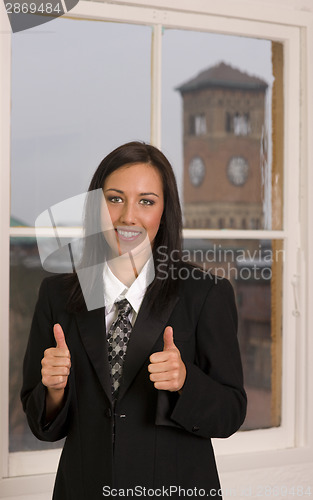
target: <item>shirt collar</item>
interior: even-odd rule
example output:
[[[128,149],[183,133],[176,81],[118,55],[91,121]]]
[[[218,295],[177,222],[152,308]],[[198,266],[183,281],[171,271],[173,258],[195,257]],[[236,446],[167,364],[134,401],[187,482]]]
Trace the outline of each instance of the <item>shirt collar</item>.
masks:
[[[148,286],[153,280],[155,275],[153,258],[151,256],[146,263],[137,277],[129,288],[120,281],[112,272],[107,262],[105,262],[103,271],[104,285],[104,297],[106,312],[109,313],[114,306],[115,302],[126,298],[131,305],[136,314],[138,314],[139,309]]]

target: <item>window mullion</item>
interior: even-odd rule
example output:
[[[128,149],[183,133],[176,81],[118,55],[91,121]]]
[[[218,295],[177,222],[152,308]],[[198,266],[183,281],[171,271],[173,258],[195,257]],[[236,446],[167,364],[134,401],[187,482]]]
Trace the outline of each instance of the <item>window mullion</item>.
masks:
[[[184,238],[192,239],[203,238],[212,240],[213,239],[225,240],[230,239],[242,239],[246,240],[251,239],[266,239],[270,240],[277,239],[284,239],[286,234],[285,231],[281,230],[271,231],[273,230],[240,230],[222,229],[224,230],[216,229],[184,229],[183,234]]]
[[[65,226],[56,226],[55,228],[49,227],[10,227],[10,236],[14,238],[19,237],[27,237],[31,238],[38,237],[55,237],[55,232],[56,230],[59,237],[66,237],[81,238],[83,234],[83,227]]]
[[[151,118],[150,116],[151,124],[151,143],[161,149],[161,83],[162,77],[161,73],[162,65],[162,26],[158,24],[153,26],[151,45]]]

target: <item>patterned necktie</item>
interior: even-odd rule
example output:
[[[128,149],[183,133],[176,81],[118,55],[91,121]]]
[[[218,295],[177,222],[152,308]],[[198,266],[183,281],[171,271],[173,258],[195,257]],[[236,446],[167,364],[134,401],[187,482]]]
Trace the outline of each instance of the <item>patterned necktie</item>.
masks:
[[[112,391],[112,398],[114,402],[117,398],[118,391],[121,379],[124,359],[125,359],[127,347],[132,327],[130,322],[128,316],[132,308],[126,298],[116,303],[118,310],[118,315],[116,319],[112,324],[107,334],[108,346],[108,358],[111,369]]]

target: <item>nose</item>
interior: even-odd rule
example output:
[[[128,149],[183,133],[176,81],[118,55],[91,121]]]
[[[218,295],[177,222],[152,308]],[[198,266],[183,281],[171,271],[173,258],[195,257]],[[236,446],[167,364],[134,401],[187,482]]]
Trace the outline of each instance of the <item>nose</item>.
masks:
[[[136,215],[136,208],[134,204],[132,203],[126,203],[123,207],[123,209],[120,216],[120,222],[126,225],[135,225],[137,220]]]

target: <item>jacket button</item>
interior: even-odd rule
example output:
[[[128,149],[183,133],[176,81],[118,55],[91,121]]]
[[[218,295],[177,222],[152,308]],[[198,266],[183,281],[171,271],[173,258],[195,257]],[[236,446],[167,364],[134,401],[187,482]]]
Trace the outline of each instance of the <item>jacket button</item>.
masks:
[[[105,411],[105,415],[107,418],[111,418],[112,416],[112,412],[110,408],[107,408]]]
[[[197,426],[193,426],[192,428],[192,432],[196,432],[199,431],[199,427]]]

